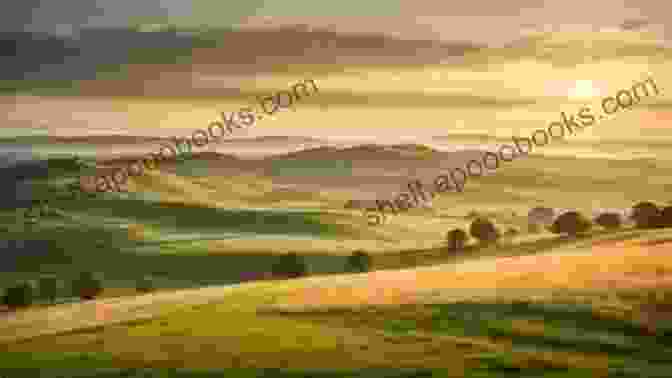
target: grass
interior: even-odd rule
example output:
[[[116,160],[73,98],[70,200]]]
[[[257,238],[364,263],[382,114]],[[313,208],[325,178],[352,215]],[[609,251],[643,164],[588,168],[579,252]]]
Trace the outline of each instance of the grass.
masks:
[[[360,308],[324,314],[256,313],[259,306],[283,302],[283,296],[295,294],[297,288],[314,285],[307,280],[252,283],[233,288],[232,292],[210,287],[189,293],[176,292],[172,302],[151,299],[174,293],[164,291],[148,297],[138,297],[156,312],[150,319],[132,320],[143,308],[119,306],[120,323],[86,327],[84,316],[66,312],[67,305],[25,311],[26,322],[4,329],[3,333],[59,332],[59,323],[51,320],[47,314],[63,310],[72,317],[73,330],[1,346],[0,366],[15,370],[0,369],[0,375],[84,376],[106,367],[119,369],[96,373],[105,376],[138,373],[139,368],[152,366],[146,375],[173,376],[306,376],[385,376],[384,370],[360,370],[367,368],[425,368],[436,376],[510,377],[568,376],[663,377],[669,375],[670,329],[661,326],[653,336],[640,323],[623,315],[607,316],[593,306],[569,302],[537,303],[454,302],[408,308],[397,306],[385,310]],[[34,226],[12,233],[16,239],[49,241],[48,256],[23,256],[17,261],[20,268],[2,276],[5,281],[36,277],[38,273],[56,272],[61,278],[75,277],[79,270],[102,271],[112,287],[120,288],[149,273],[159,277],[159,287],[169,288],[236,283],[242,272],[267,270],[280,250],[271,248],[253,253],[212,248],[204,236],[238,232],[305,234],[326,238],[352,237],[347,227],[335,226],[335,220],[317,211],[280,212],[255,210],[234,211],[201,206],[147,201],[108,195],[75,201],[55,198],[48,205],[64,210],[64,217],[45,218]],[[519,236],[514,244],[491,248],[472,247],[452,255],[439,248],[388,251],[373,255],[375,269],[385,269],[452,263],[487,257],[526,255],[563,250],[589,250],[594,242],[638,239],[659,241],[669,239],[669,230],[634,230],[602,231],[596,228],[589,236],[573,239],[548,234]],[[341,256],[306,256],[314,273],[335,273],[344,262]],[[36,181],[38,190],[70,175],[70,168],[53,163],[46,181]],[[498,217],[503,207],[495,203],[488,209],[500,224],[514,224],[522,217]],[[515,185],[543,190],[516,169],[508,177],[515,178]],[[123,224],[141,224],[147,231],[145,237],[132,240]],[[316,277],[315,285],[330,288],[350,277]],[[566,189],[583,179],[579,171],[561,175]],[[611,167],[627,174],[643,162],[625,162]],[[307,369],[283,372],[260,369],[271,365]],[[598,178],[587,183],[604,188],[614,183]],[[569,202],[570,195],[561,192],[548,201]],[[651,168],[656,175],[664,176],[669,169],[663,164]],[[476,197],[466,192],[460,200],[468,207]],[[194,240],[169,240],[190,233],[201,235]],[[2,213],[0,222],[11,226],[12,214]],[[587,163],[599,172],[607,171],[603,163]],[[483,187],[500,186],[500,178],[490,183],[485,177]],[[31,352],[37,362],[28,363],[28,355],[11,354]],[[216,191],[223,183],[207,181]],[[325,290],[322,294],[338,296],[338,291]],[[227,367],[238,370],[194,370]],[[553,174],[551,169],[527,173]],[[646,198],[661,186],[640,195]],[[187,365],[193,370],[174,370]],[[558,159],[561,169],[568,161]],[[400,232],[398,238],[411,237]],[[457,222],[469,221],[459,216]],[[212,293],[200,298],[199,293]]]
[[[464,340],[489,340],[496,344],[506,346],[505,350],[478,354],[475,358],[482,364],[479,369],[496,370],[500,373],[511,372],[512,376],[546,376],[544,372],[562,371],[563,356],[567,353],[585,357],[582,363],[575,363],[576,367],[589,368],[601,358],[607,358],[605,367],[615,376],[665,376],[664,370],[670,368],[671,327],[652,336],[630,319],[599,316],[596,304],[582,306],[575,303],[543,302],[536,303],[526,302],[460,302],[423,306],[379,307],[296,313],[288,316],[303,320],[362,329],[374,328],[397,334],[411,335],[416,334],[449,336]],[[528,365],[534,361],[524,362],[519,353],[527,354],[529,358],[538,359],[536,365],[542,364],[542,372]],[[638,370],[637,374],[625,374],[626,368]],[[571,368],[573,364],[567,364],[564,369]],[[590,358],[597,359],[591,363]]]
[[[40,273],[56,273],[61,277],[76,275],[79,270],[101,271],[107,279],[128,282],[115,284],[132,285],[134,280],[146,274],[153,274],[174,283],[168,287],[178,287],[239,282],[242,273],[268,271],[275,260],[278,251],[260,250],[253,252],[240,252],[213,247],[207,239],[225,239],[232,236],[245,237],[272,235],[279,237],[340,238],[350,234],[350,229],[340,225],[322,222],[319,211],[280,211],[244,209],[239,210],[126,198],[111,194],[84,196],[77,199],[68,198],[64,185],[86,171],[80,169],[69,159],[48,159],[48,169],[36,170],[42,177],[33,178],[31,193],[34,199],[46,199],[50,208],[59,210],[58,215],[41,217],[38,223],[33,225],[18,225],[13,208],[0,211],[0,227],[9,232],[6,239],[41,242],[43,247],[10,258],[11,271],[0,278],[0,286],[8,285],[14,281],[33,277]],[[313,273],[330,273],[342,271],[344,264],[343,257],[322,255],[318,253],[306,257]],[[129,234],[128,225],[143,230],[140,236]]]
[[[67,376],[72,377],[93,377],[97,378],[108,377],[139,377],[211,378],[216,377],[251,378],[305,378],[309,377],[340,378],[346,377],[357,378],[373,377],[390,378],[444,376],[438,374],[442,371],[433,371],[429,369],[375,369],[341,370],[314,369],[310,370],[269,368],[260,369],[244,368],[216,369],[125,368],[115,367],[113,359],[105,353],[6,353],[0,356],[0,376],[14,376],[46,378]],[[39,368],[29,368],[39,363]]]
[[[65,280],[83,270],[102,272],[111,285],[132,286],[135,280],[147,274],[154,275],[168,287],[192,287],[196,285],[239,283],[243,273],[269,271],[278,256],[276,252],[264,250],[255,252],[214,249],[202,237],[209,232],[212,238],[225,238],[227,233],[248,232],[262,235],[266,233],[291,236],[293,232],[298,234],[330,236],[339,235],[337,228],[321,224],[316,218],[306,214],[253,211],[229,211],[173,205],[149,204],[145,202],[114,199],[82,199],[77,201],[55,200],[48,205],[64,210],[66,217],[42,217],[38,224],[11,231],[6,236],[8,240],[22,240],[26,243],[40,243],[40,247],[16,256],[5,256],[4,261],[12,269],[0,279],[0,287],[17,280],[34,278],[41,273],[53,273]],[[341,272],[345,264],[345,257],[316,254],[305,257],[311,272],[319,274]],[[156,230],[156,236],[149,236],[149,240],[132,240],[127,230],[121,226],[128,224],[145,224],[147,228]],[[198,240],[163,240],[172,235],[183,235],[198,231]],[[1,221],[13,229],[14,213],[4,213]],[[259,229],[257,222],[265,227]]]
[[[67,80],[0,80],[0,95],[12,96],[24,94],[51,96],[75,96],[79,95],[79,84],[77,81]]]
[[[284,361],[283,366],[310,369],[358,369],[367,367],[426,368],[441,376],[505,377],[510,376],[565,376],[664,377],[670,367],[667,362],[670,351],[670,328],[660,328],[657,335],[649,335],[639,322],[622,315],[605,315],[608,302],[598,301],[600,295],[584,303],[563,301],[559,299],[531,302],[458,302],[428,305],[357,308],[298,313],[256,313],[254,309],[301,283],[288,281],[252,284],[247,290],[237,290],[208,304],[203,304],[138,322],[101,327],[64,334],[38,337],[9,347],[16,351],[54,352],[57,344],[58,350],[112,354],[115,366],[127,368],[146,366],[158,369],[175,367],[174,360],[194,368],[246,367],[250,373],[261,367],[276,366],[271,361]],[[623,306],[645,300],[647,294],[627,293]],[[631,231],[605,233],[597,238],[619,239]],[[574,241],[579,245],[590,243],[588,239]],[[236,345],[235,351],[226,349],[226,345]],[[376,376],[372,370],[362,375]]]
[[[60,366],[69,366],[76,372],[83,367],[105,368],[114,360],[114,366],[125,371],[140,368],[144,362],[147,374],[169,374],[171,363],[167,361],[181,355],[180,360],[194,367],[206,363],[214,351],[219,351],[219,362],[228,361],[231,352],[217,348],[239,339],[235,352],[252,360],[251,364],[268,364],[272,358],[283,360],[293,369],[285,372],[250,367],[243,369],[211,370],[210,374],[220,371],[229,374],[285,374],[289,377],[305,374],[372,377],[387,376],[382,369],[361,368],[357,370],[344,360],[341,368],[331,367],[327,356],[336,352],[332,347],[338,345],[352,351],[365,345],[367,352],[373,349],[387,356],[401,349],[417,358],[424,355],[426,368],[414,373],[430,376],[501,377],[529,377],[546,376],[557,377],[594,376],[601,369],[611,377],[666,376],[660,372],[669,365],[609,353],[606,362],[603,350],[559,352],[556,345],[548,346],[547,339],[554,336],[542,333],[536,338],[526,339],[519,328],[492,325],[492,319],[502,322],[534,316],[544,316],[551,322],[558,318],[564,321],[565,333],[568,329],[588,327],[604,328],[589,310],[569,306],[563,310],[538,304],[532,305],[489,303],[458,303],[428,306],[424,308],[375,308],[289,316],[268,315],[257,316],[244,312],[239,314],[226,309],[227,305],[205,305],[170,316],[127,326],[110,326],[93,334],[88,332],[58,337],[60,350],[96,350],[85,354],[72,352],[66,355]],[[44,370],[55,367],[53,362],[42,362],[45,356],[58,355],[41,351],[54,342],[52,337],[44,337],[15,349],[38,351],[36,359]],[[163,354],[154,349],[132,358],[134,347],[123,348],[129,353],[118,352],[127,339],[137,343],[152,342],[155,348],[169,354]],[[195,328],[190,324],[211,322],[220,317],[237,322],[237,330],[221,325],[211,329]],[[504,336],[487,333],[493,329],[507,329],[513,342],[504,340]],[[25,354],[23,358],[14,358],[8,367],[31,366],[23,363],[29,357]],[[206,370],[181,370],[177,376],[197,376]],[[277,339],[271,350],[261,340],[270,339],[287,333],[284,339]],[[443,368],[427,355],[437,354],[452,361],[444,361]],[[299,363],[297,357],[310,352],[312,363]],[[603,340],[579,339],[579,345],[597,342],[604,346]],[[466,357],[464,371],[458,368],[458,355]],[[197,355],[176,345],[189,342],[190,350],[199,351]],[[484,339],[492,339],[487,348],[475,347]],[[412,343],[422,354],[411,353]],[[394,371],[404,374],[401,362]],[[400,361],[388,359],[387,367]],[[5,357],[22,356],[19,351]],[[343,340],[332,344],[336,335]],[[459,331],[460,326],[466,326],[467,332]],[[373,355],[360,350],[368,359]],[[312,367],[317,361],[323,368]],[[481,317],[465,316],[478,313]],[[572,320],[576,320],[579,326],[573,326]],[[656,345],[650,341],[643,346]],[[216,347],[209,343],[217,340]],[[611,332],[619,333],[616,327]],[[311,339],[310,346],[304,344]],[[306,370],[298,369],[302,364]]]

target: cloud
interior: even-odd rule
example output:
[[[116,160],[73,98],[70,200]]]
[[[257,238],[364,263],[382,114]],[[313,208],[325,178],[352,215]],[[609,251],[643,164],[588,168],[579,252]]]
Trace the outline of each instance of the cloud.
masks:
[[[626,31],[633,30],[638,30],[643,28],[651,24],[651,22],[647,20],[639,19],[633,19],[631,20],[627,20],[623,22],[620,26],[621,29]]]
[[[26,0],[24,1],[19,1],[13,2],[12,6],[5,9],[0,13],[0,32],[11,31],[20,31],[24,30],[24,26],[32,23],[32,17],[34,10],[38,9],[43,1],[44,0]]]
[[[561,3],[544,0],[512,0],[504,2],[494,2],[490,0],[474,0],[459,3],[430,0],[401,0],[395,1],[371,0],[364,2],[357,0],[342,0],[335,2],[317,2],[305,0],[289,0],[278,2],[267,0],[225,1],[196,0],[189,2],[178,0],[23,0],[14,3],[11,10],[0,13],[0,31],[34,30],[65,34],[74,33],[80,26],[99,27],[116,27],[147,23],[169,23],[185,27],[202,25],[217,27],[264,23],[270,20],[275,24],[304,24],[316,27],[326,27],[340,31],[385,33],[411,39],[435,38],[450,41],[458,40],[500,45],[519,38],[526,30],[521,25],[532,23],[543,29],[550,27],[554,30],[573,25],[592,25],[597,30],[620,24],[621,30],[635,30],[647,26],[649,22],[664,25],[670,30],[669,13],[672,7],[669,2],[657,0],[567,0]]]

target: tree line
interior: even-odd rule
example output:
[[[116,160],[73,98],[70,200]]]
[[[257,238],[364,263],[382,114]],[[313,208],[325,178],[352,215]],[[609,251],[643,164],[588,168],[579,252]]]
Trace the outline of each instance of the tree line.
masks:
[[[553,233],[573,237],[588,233],[596,225],[608,230],[615,230],[624,227],[625,216],[615,212],[603,212],[592,220],[578,211],[568,211],[557,216],[547,230]],[[446,236],[446,246],[449,251],[458,251],[464,248],[470,237],[476,239],[480,245],[486,246],[497,243],[502,236],[513,237],[521,232],[514,228],[510,228],[504,233],[489,219],[485,217],[476,217],[469,226],[468,232],[461,228],[456,228],[448,232]],[[637,229],[647,229],[672,227],[672,206],[661,207],[652,202],[644,201],[636,204],[632,207],[629,218]],[[541,231],[536,224],[530,224],[529,232],[534,233]]]
[[[55,275],[46,275],[39,278],[37,282],[31,281],[24,281],[7,288],[0,299],[0,303],[11,310],[31,306],[39,299],[46,300],[48,304],[55,304],[60,294],[64,294],[64,288]],[[309,268],[305,258],[295,253],[288,253],[277,257],[277,261],[271,266],[270,279],[288,279],[304,277],[309,275]],[[68,294],[83,301],[96,299],[104,292],[104,280],[98,275],[91,272],[81,272],[79,276],[72,280]],[[370,271],[372,264],[372,257],[367,253],[360,250],[352,253],[347,259],[345,265],[345,271],[351,273],[358,273]],[[145,276],[135,282],[135,288],[137,293],[148,293],[156,290],[155,280],[150,276]]]

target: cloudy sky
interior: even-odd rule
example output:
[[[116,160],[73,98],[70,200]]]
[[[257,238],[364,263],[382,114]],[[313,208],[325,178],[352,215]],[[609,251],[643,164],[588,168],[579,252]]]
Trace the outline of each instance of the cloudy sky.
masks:
[[[512,47],[510,55],[487,67],[487,71],[451,63],[401,72],[378,71],[335,74],[315,77],[323,93],[353,91],[363,94],[390,93],[410,96],[407,106],[367,107],[330,105],[328,109],[307,106],[266,121],[243,137],[267,135],[283,135],[368,140],[429,138],[455,131],[503,136],[520,135],[557,116],[560,104],[572,112],[584,98],[594,98],[626,88],[647,75],[655,77],[661,88],[672,85],[669,63],[638,33],[596,33],[607,42],[591,44],[592,35],[580,33],[570,39],[559,39],[548,52],[546,46]],[[672,3],[659,0],[529,0],[441,2],[434,0],[239,0],[196,0],[189,2],[182,0],[23,0],[16,2],[11,12],[0,13],[0,30],[26,30],[65,34],[75,33],[81,27],[117,27],[149,23],[166,23],[183,27],[206,26],[241,26],[256,27],[289,24],[305,24],[346,32],[380,32],[408,39],[432,39],[494,45],[511,42],[532,31],[596,31],[645,28],[672,43]],[[70,135],[104,133],[162,136],[185,135],[211,121],[224,109],[238,109],[249,104],[227,103],[217,100],[162,102],[155,100],[40,98],[23,98],[0,101],[0,110],[10,118],[0,129],[8,135],[33,128]],[[306,78],[282,75],[239,77],[222,74],[220,86],[244,87],[271,92]],[[610,129],[604,128],[585,137],[599,137],[632,138],[641,132],[630,125],[640,122],[638,113],[619,117]],[[479,107],[468,105],[471,98],[495,98],[502,103],[514,103],[522,98],[539,100],[538,107],[518,106]],[[450,95],[446,106],[421,107],[417,105],[424,93]],[[669,113],[652,112],[642,115],[652,127],[668,130]],[[569,56],[575,63],[556,66],[538,56],[549,55],[560,61]],[[165,75],[154,82],[169,83],[180,91],[188,81],[169,81]],[[618,54],[635,51],[627,60]],[[639,50],[654,51],[648,55],[636,55]],[[493,61],[501,51],[493,48]]]
[[[217,1],[195,0],[191,2],[180,0],[25,0],[14,3],[11,10],[0,13],[0,29],[5,30],[36,30],[68,34],[82,26],[122,26],[131,24],[162,22],[185,26],[203,25],[216,26],[247,25],[259,26],[292,23],[303,23],[346,31],[384,32],[407,38],[439,38],[445,40],[465,40],[496,45],[517,38],[525,30],[558,30],[572,28],[584,29],[589,28],[598,29],[618,26],[625,22],[635,25],[632,21],[646,20],[661,29],[667,28],[666,39],[672,39],[672,18],[668,17],[672,9],[672,3],[659,0],[567,0],[563,1],[539,0],[513,0],[503,1],[481,0],[460,1],[410,0],[233,0]]]

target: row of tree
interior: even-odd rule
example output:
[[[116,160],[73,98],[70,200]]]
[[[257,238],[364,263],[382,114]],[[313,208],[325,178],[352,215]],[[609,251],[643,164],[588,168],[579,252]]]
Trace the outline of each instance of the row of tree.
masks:
[[[279,256],[277,262],[272,266],[271,270],[273,278],[295,278],[307,276],[309,272],[308,265],[303,257],[295,253],[290,253]],[[372,259],[370,255],[364,251],[359,250],[352,253],[347,259],[345,265],[345,271],[351,273],[369,272],[372,265]]]
[[[548,228],[550,232],[572,236],[583,234],[591,230],[594,224],[610,230],[618,229],[623,226],[624,220],[621,214],[614,212],[607,212],[600,214],[592,220],[577,211],[569,211],[558,216]],[[455,251],[462,249],[466,244],[470,236],[478,240],[480,244],[485,245],[495,243],[501,238],[502,234],[492,221],[484,217],[477,217],[470,225],[468,234],[464,229],[457,228],[450,231],[446,236],[446,242],[448,250]],[[644,201],[633,206],[630,217],[636,228],[645,229],[655,228],[672,227],[672,206],[661,207],[652,202]],[[511,227],[504,236],[514,236],[519,232]]]
[[[38,280],[37,285],[29,281],[25,281],[6,289],[1,299],[2,304],[12,309],[33,305],[35,299],[42,298],[52,304],[56,302],[60,289],[58,279],[54,276],[44,276]],[[279,257],[277,262],[272,267],[272,278],[295,278],[307,276],[309,271],[305,258],[295,253],[289,253]],[[72,281],[70,294],[83,300],[91,300],[100,295],[103,290],[103,280],[91,272],[84,272]],[[360,250],[352,253],[346,261],[346,271],[353,273],[366,272],[371,269],[372,259],[370,255]],[[146,276],[136,282],[136,291],[143,293],[155,291],[155,285],[152,277]]]
[[[4,294],[1,299],[2,304],[12,309],[29,306],[33,304],[36,299],[41,298],[49,301],[49,303],[54,304],[59,294],[60,289],[59,280],[54,276],[44,276],[38,280],[37,285],[29,281],[25,281],[6,289]],[[82,272],[78,277],[71,282],[71,289],[70,294],[83,300],[92,300],[101,294],[103,290],[103,280],[96,275],[90,272]],[[145,277],[137,281],[136,286],[136,291],[145,293],[155,290],[155,286],[151,277]]]

